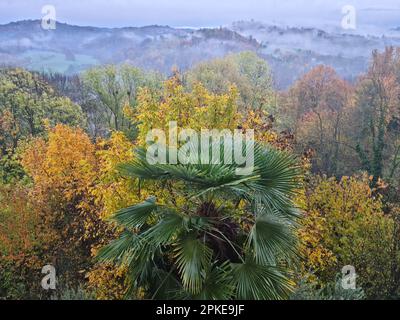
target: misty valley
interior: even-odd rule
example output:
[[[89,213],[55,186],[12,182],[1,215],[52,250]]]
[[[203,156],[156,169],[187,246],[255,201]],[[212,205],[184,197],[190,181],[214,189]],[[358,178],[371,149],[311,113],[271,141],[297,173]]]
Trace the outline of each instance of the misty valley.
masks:
[[[11,300],[130,300],[127,304],[95,304],[93,310],[101,310],[103,305],[112,312],[124,305],[137,312],[136,305],[154,318],[247,317],[258,308],[265,313],[278,306],[283,313],[296,300],[400,300],[400,34],[397,2],[390,0],[366,0],[343,6],[334,1],[227,1],[153,1],[58,1],[46,5],[38,1],[0,1],[0,206],[0,307]],[[285,299],[284,304],[268,302]]]

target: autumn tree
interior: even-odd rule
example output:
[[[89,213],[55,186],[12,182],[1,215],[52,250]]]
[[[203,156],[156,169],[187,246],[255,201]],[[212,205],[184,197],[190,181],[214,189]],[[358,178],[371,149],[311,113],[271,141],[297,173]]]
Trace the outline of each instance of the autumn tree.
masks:
[[[62,123],[72,125],[80,125],[84,124],[83,114],[79,106],[72,103],[69,99],[57,96],[52,88],[37,75],[20,69],[5,69],[0,72],[0,106],[2,125],[2,150],[4,155],[6,148],[15,148],[19,140],[27,136],[35,136],[41,133],[45,130],[43,120],[46,119],[53,125],[57,123]]]
[[[12,185],[0,185],[0,299],[32,299],[38,297],[40,282],[40,275],[38,271],[42,266],[42,249],[50,239],[46,237],[45,226],[41,225],[41,221],[38,210],[34,205],[29,196],[29,188],[20,183]]]
[[[264,109],[270,113],[274,111],[275,104],[275,96],[273,90],[273,82],[270,68],[264,59],[260,58],[254,52],[241,52],[243,53],[229,55],[223,58],[219,58],[209,61],[200,63],[192,69],[187,72],[185,79],[189,88],[193,88],[194,85],[199,82],[212,93],[221,94],[228,92],[232,85],[236,85],[239,95],[239,99],[238,103],[240,108],[246,108],[256,110]]]
[[[380,178],[387,178],[392,181],[397,177],[400,165],[400,107],[400,49],[387,48],[384,52],[378,53],[377,51],[373,52],[372,61],[368,71],[365,75],[361,77],[358,83],[356,91],[356,104],[357,108],[352,115],[352,119],[355,126],[354,143],[361,163],[364,169],[374,176],[374,184]]]
[[[68,124],[72,126],[85,126],[84,116],[80,107],[73,103],[67,98],[58,96],[50,86],[37,75],[20,69],[4,69],[0,71],[0,162],[3,182],[7,182],[14,176],[18,177],[20,170],[16,163],[15,155],[18,145],[23,140],[43,134],[45,131],[45,123],[52,125],[59,123]]]
[[[354,149],[347,135],[349,124],[349,113],[351,109],[351,98],[352,90],[349,84],[340,78],[332,68],[321,65],[315,68],[298,80],[284,97],[280,111],[280,115],[286,122],[287,128],[292,129],[295,135],[297,144],[297,148],[299,152],[312,147],[316,152],[313,164],[313,169],[318,172],[322,172],[331,175],[343,173],[343,169],[344,155]]]
[[[82,130],[62,125],[58,125],[49,131],[47,138],[36,138],[27,148],[22,158],[22,166],[32,179],[34,185],[30,191],[30,198],[39,215],[43,228],[40,233],[47,234],[48,242],[43,244],[42,249],[45,253],[46,261],[55,266],[62,280],[67,281],[74,285],[81,281],[91,265],[92,248],[100,244],[112,235],[100,218],[98,211],[100,211],[91,192],[93,186],[96,180],[96,150],[89,137]]]
[[[301,245],[300,249],[303,256],[303,274],[308,275],[315,281],[322,285],[335,281],[336,275],[341,273],[343,267],[349,265],[354,266],[357,274],[357,286],[363,289],[369,298],[387,298],[396,296],[399,290],[398,285],[399,269],[392,266],[398,266],[399,260],[398,249],[397,223],[393,215],[384,214],[382,199],[370,185],[372,178],[366,175],[351,177],[344,177],[339,181],[334,178],[315,177],[307,187],[303,209],[305,213],[299,234]]]

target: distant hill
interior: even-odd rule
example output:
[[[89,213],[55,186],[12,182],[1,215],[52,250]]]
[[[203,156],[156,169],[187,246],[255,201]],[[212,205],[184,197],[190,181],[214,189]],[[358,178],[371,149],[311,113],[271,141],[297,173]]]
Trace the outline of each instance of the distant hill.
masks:
[[[184,70],[201,61],[222,56],[233,52],[254,51],[269,62],[273,70],[278,88],[287,87],[301,74],[318,64],[322,63],[331,65],[343,76],[351,80],[365,70],[372,50],[381,49],[389,45],[400,46],[400,38],[395,36],[387,37],[379,37],[329,33],[321,30],[309,28],[284,28],[256,22],[237,22],[228,27],[199,29],[177,28],[156,25],[143,27],[105,28],[75,26],[57,22],[55,30],[43,30],[39,20],[27,20],[0,25],[0,60],[3,65],[20,66],[39,71],[56,71],[70,74],[79,72],[97,64],[116,63],[128,63],[144,68],[169,73],[174,65]]]

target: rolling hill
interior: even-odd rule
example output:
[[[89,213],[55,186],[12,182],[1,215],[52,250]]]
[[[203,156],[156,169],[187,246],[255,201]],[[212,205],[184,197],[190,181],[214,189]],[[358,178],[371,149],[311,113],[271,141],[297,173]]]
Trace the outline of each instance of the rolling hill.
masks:
[[[172,27],[155,25],[142,27],[106,28],[75,26],[57,22],[55,30],[45,30],[41,28],[41,20],[27,20],[0,25],[0,60],[2,65],[19,66],[34,70],[48,72],[59,72],[69,74],[77,73],[97,64],[118,63],[128,63],[144,68],[169,73],[174,66],[184,70],[191,67],[198,62],[236,52],[253,51],[269,62],[274,73],[276,86],[283,89],[291,84],[298,76],[316,65],[323,63],[332,66],[344,77],[350,80],[355,79],[367,66],[372,49],[380,50],[389,45],[400,46],[400,32],[388,37],[366,36],[351,34],[332,33],[312,28],[280,27],[252,21],[240,21],[226,27],[197,29]]]

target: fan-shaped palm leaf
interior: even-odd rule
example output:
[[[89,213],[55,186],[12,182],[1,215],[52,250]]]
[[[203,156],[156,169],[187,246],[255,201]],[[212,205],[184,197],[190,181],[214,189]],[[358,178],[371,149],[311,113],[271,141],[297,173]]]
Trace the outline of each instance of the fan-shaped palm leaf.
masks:
[[[288,295],[291,290],[291,285],[289,280],[276,267],[260,265],[251,261],[247,261],[242,264],[232,264],[233,272],[233,281],[237,290],[236,295],[238,299],[249,300],[278,300]]]
[[[196,237],[195,233],[190,233],[178,242],[174,251],[177,265],[179,271],[182,279],[182,283],[185,289],[192,294],[198,294],[202,287],[202,275],[209,264],[211,264],[212,250],[199,240]]]

